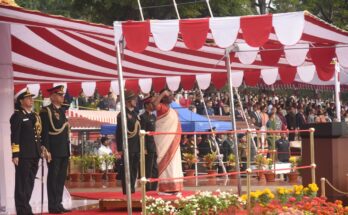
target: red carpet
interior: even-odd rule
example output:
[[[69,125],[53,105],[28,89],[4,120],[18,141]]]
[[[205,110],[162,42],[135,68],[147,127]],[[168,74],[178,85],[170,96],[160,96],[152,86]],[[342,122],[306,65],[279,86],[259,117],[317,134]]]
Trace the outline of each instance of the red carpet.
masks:
[[[81,198],[86,199],[92,199],[96,200],[103,199],[121,199],[126,200],[126,195],[123,195],[122,192],[73,192],[75,193],[70,193],[71,195],[72,196]],[[159,198],[159,197],[165,200],[173,200],[177,199],[176,195],[159,195],[158,192],[154,191],[149,191],[151,192],[147,192],[147,196],[150,196],[155,198]],[[137,193],[132,194],[132,200],[139,201],[140,201],[141,197],[141,193],[139,192],[135,192]],[[192,195],[196,192],[190,191],[183,191],[181,196],[187,196]]]
[[[67,215],[106,215],[115,214],[122,215],[126,215],[128,214],[127,211],[114,211],[116,210],[110,211],[99,211],[99,209],[92,209],[94,210],[77,211],[73,211],[69,213],[64,213]],[[139,211],[134,211],[134,209],[132,214],[137,215],[141,215],[141,212]]]

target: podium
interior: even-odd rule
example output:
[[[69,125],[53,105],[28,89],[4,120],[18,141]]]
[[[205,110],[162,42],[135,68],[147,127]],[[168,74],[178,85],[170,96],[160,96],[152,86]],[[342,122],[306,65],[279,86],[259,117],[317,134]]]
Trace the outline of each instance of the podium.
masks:
[[[334,186],[341,191],[348,192],[348,124],[346,123],[333,122],[333,123],[308,124],[300,129],[304,129],[315,128],[314,138],[316,173],[316,182],[320,189],[320,179],[323,177],[327,179]],[[301,133],[302,141],[302,165],[310,165],[310,144],[309,133]],[[339,199],[343,201],[346,206],[348,203],[348,197],[338,193],[326,184],[326,195],[329,200],[334,200]],[[311,171],[307,170],[301,171],[303,185],[311,184]]]

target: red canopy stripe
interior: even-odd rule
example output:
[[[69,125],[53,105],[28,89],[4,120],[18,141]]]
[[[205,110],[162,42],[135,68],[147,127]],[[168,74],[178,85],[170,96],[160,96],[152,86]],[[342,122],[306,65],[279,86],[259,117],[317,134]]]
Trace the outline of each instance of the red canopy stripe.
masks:
[[[211,80],[215,87],[219,90],[226,85],[227,79],[227,74],[225,73],[213,73],[211,77]]]
[[[53,85],[52,83],[43,83],[45,84],[40,84],[40,88],[42,95],[42,96],[46,98],[50,96],[50,93],[46,91],[54,86]]]
[[[122,28],[123,34],[125,38],[127,48],[132,51],[138,53],[143,51],[148,45],[150,33],[150,21],[138,22],[129,21],[122,24]]]
[[[316,66],[316,70],[318,75],[318,78],[323,81],[329,81],[333,76],[335,72],[335,66],[334,64],[330,64],[328,65],[323,67],[319,66]]]
[[[125,83],[125,89],[127,90],[131,90],[135,93],[139,93],[139,87],[138,80],[136,79],[129,79],[131,80],[126,80]]]
[[[180,20],[179,24],[179,28],[183,39],[186,46],[190,49],[197,50],[201,48],[205,43],[209,29],[209,19],[199,19],[195,20]]]
[[[260,79],[261,71],[258,69],[253,70],[249,69],[250,70],[245,70],[244,73],[244,80],[246,85],[251,86],[256,86]]]
[[[193,89],[194,85],[195,85],[196,77],[193,75],[185,75],[187,76],[182,76],[181,79],[181,86],[182,86],[184,90],[189,90]]]
[[[267,42],[262,47],[264,51],[261,51],[260,54],[262,62],[263,63],[266,65],[275,66],[276,66],[281,56],[284,54],[283,47],[284,46],[279,43],[275,43]]]
[[[253,47],[259,47],[263,45],[267,42],[272,29],[272,17],[271,13],[266,15],[256,16],[251,16],[241,17],[240,24],[241,29],[243,33],[243,37],[248,45],[252,46]]]
[[[286,66],[281,66],[283,67],[279,67],[279,75],[281,80],[283,84],[290,84],[294,81],[297,71],[296,67]]]
[[[313,48],[310,48],[309,52],[313,62],[316,66],[325,67],[329,65],[332,61],[335,56],[335,48],[330,47],[326,48],[314,48],[319,46],[320,45],[315,45],[317,46],[313,46]],[[325,45],[321,44],[320,47],[330,46],[332,45]]]
[[[69,94],[70,95],[74,97],[78,97],[81,92],[82,92],[82,88],[81,83],[77,82],[72,82],[74,83],[68,83],[67,86],[67,90]]]
[[[152,85],[153,90],[156,92],[160,92],[161,90],[165,88],[166,84],[166,79],[164,78],[153,78]]]
[[[98,92],[101,96],[105,96],[106,95],[110,92],[111,82],[109,81],[103,81],[99,82],[96,82],[96,88]]]

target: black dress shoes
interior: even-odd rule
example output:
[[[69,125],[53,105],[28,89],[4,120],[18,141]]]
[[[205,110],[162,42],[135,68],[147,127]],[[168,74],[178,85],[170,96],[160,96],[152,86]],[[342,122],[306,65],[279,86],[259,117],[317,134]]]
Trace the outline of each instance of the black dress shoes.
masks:
[[[59,210],[63,213],[67,213],[72,211],[68,209],[66,209],[61,205],[59,208]]]
[[[60,214],[64,213],[64,212],[58,209],[49,209],[49,214]]]

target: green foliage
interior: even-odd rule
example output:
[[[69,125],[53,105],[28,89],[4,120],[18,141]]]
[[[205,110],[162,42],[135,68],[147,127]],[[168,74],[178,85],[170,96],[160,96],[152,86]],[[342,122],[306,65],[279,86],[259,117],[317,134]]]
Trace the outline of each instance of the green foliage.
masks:
[[[215,152],[211,152],[213,153],[210,153],[204,156],[203,159],[205,163],[204,166],[206,166],[209,170],[213,170],[213,169],[215,166],[216,165],[215,162],[217,159],[217,153]]]
[[[268,12],[272,13],[289,12],[307,10],[317,16],[328,22],[336,25],[347,30],[348,26],[347,22],[348,16],[348,0],[273,0],[269,1],[259,0],[210,0],[212,10],[214,17],[227,16],[237,16],[262,13]],[[110,25],[116,20],[124,21],[125,20],[141,20],[137,2],[134,0],[38,0],[16,0],[17,4],[23,7],[41,11],[47,13],[59,15],[99,23]],[[145,19],[173,19],[177,18],[172,0],[141,0]],[[192,0],[176,0],[181,18],[187,18],[210,17],[209,11],[205,1],[196,1],[192,4]]]
[[[88,169],[93,169],[94,165],[94,158],[93,156],[85,155],[81,157],[80,160],[81,165],[82,169],[82,172],[85,173],[86,173]]]
[[[106,169],[107,173],[108,172],[108,168],[110,165],[114,165],[114,163],[116,159],[114,155],[112,154],[110,155],[106,154],[101,157],[101,162],[105,165]]]
[[[273,12],[286,12],[306,10],[318,17],[331,24],[333,24],[346,30],[348,30],[348,22],[347,24],[348,16],[348,0],[273,0]]]

